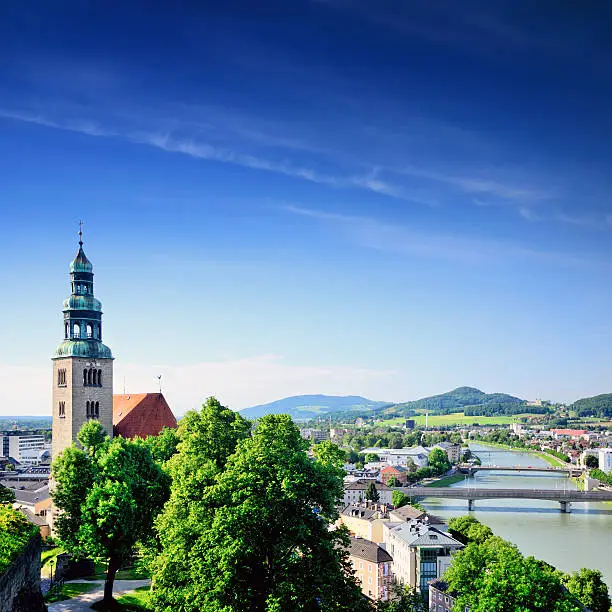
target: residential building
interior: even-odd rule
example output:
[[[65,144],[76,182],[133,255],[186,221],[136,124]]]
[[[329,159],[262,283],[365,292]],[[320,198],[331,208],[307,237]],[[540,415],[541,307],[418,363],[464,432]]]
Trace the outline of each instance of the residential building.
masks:
[[[435,448],[439,448],[445,451],[450,462],[454,464],[459,463],[461,456],[461,446],[460,444],[445,442],[440,442],[433,447]]]
[[[344,484],[344,492],[343,505],[354,504],[365,501],[365,496],[366,490],[371,480],[366,481],[362,480],[357,480],[359,481]],[[375,485],[379,495],[379,503],[384,504],[392,504],[392,489],[383,483],[375,482]]]
[[[405,429],[414,429],[415,427],[415,419],[406,419],[405,422],[405,426],[404,424]]]
[[[441,577],[446,569],[450,566],[452,553],[463,548],[463,544],[438,528],[428,524],[426,519],[422,520],[416,519],[401,524],[387,523],[383,525],[383,541],[385,548],[393,558],[393,571],[398,582],[408,585],[423,593],[427,591],[429,582],[434,579]]]
[[[45,439],[43,435],[12,435],[8,437],[8,456],[14,458],[20,463],[26,465],[36,465],[40,462],[41,456],[45,450]]]
[[[300,434],[304,439],[311,440],[315,442],[324,440],[329,439],[329,435],[328,431],[312,428],[300,428]]]
[[[133,438],[138,437],[145,438],[150,435],[158,435],[164,427],[177,428],[177,422],[162,393],[142,393],[140,394],[113,395],[113,421],[114,435],[126,438]]]
[[[385,462],[389,465],[400,465],[405,467],[410,464],[414,464],[418,467],[423,467],[427,466],[427,460],[430,450],[421,446],[414,446],[416,447],[397,449],[389,449],[373,447],[359,451],[364,454],[372,453],[378,455],[381,462]]]
[[[429,583],[429,608],[430,612],[452,612],[456,599],[455,597],[448,592],[448,584],[442,580],[435,580]]]
[[[608,474],[612,473],[612,448],[603,448],[599,450],[599,469]]]
[[[387,484],[390,479],[394,478],[398,481],[403,485],[405,485],[407,481],[408,472],[406,468],[402,466],[396,465],[387,465],[380,470],[380,477],[383,483]]]
[[[561,429],[551,429],[550,431],[554,439],[570,438],[575,440],[580,439],[583,435],[588,433],[587,430]]]
[[[349,548],[349,559],[355,572],[356,577],[360,584],[363,594],[370,599],[386,601],[390,596],[390,588],[393,582],[392,565],[392,558],[387,551],[374,542],[361,538],[351,537]]]
[[[380,544],[383,540],[382,529],[384,523],[390,520],[386,505],[369,503],[364,502],[360,504],[351,504],[346,506],[340,511],[337,525],[344,525],[352,535]]]

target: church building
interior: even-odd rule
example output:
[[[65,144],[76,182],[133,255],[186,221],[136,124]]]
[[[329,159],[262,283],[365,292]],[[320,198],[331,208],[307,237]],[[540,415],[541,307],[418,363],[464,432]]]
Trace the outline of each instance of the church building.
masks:
[[[109,436],[118,435],[128,438],[158,434],[164,426],[174,428],[178,425],[162,393],[123,395],[113,396],[113,356],[110,348],[103,343],[102,310],[101,302],[94,296],[93,267],[83,251],[82,231],[79,231],[79,247],[77,255],[70,265],[71,295],[63,303],[64,337],[53,356],[53,388],[52,457],[56,457],[60,452],[72,444],[83,424],[90,419],[98,420]]]

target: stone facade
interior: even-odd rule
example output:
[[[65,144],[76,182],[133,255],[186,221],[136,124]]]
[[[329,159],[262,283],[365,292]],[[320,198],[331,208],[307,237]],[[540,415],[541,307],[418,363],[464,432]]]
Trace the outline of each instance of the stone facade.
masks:
[[[52,452],[53,458],[64,449],[70,446],[84,423],[88,421],[87,410],[87,402],[99,402],[99,414],[97,418],[109,436],[113,436],[113,359],[108,359],[81,357],[66,357],[53,359],[53,411]],[[94,368],[102,373],[100,386],[85,385],[83,372]],[[59,377],[59,370],[65,370],[65,380],[65,384],[61,384],[57,381],[64,379]],[[60,403],[63,403],[63,411],[60,413]]]
[[[43,612],[48,609],[44,603],[40,588],[40,569],[41,541],[40,536],[36,535],[30,541],[23,551],[0,577],[0,612]]]

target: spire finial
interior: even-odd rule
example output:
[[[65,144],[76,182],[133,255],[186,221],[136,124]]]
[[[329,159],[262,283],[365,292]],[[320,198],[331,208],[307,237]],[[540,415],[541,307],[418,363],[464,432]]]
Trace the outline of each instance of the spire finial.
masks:
[[[83,244],[82,237],[82,231],[83,223],[81,219],[79,222],[79,244],[81,248]]]

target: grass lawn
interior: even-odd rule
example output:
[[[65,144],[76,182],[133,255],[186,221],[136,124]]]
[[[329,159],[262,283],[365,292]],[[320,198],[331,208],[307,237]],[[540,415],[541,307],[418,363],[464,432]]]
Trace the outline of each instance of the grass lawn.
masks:
[[[462,481],[466,478],[466,474],[454,474],[449,476],[448,476],[436,481],[429,483],[424,486],[428,487],[447,487],[458,482]]]
[[[428,420],[428,427],[434,428],[440,426],[471,425],[477,423],[480,425],[507,425],[515,422],[516,418],[534,416],[530,414],[489,416],[466,416],[463,411],[446,415],[429,415]],[[404,423],[407,418],[413,418],[417,426],[425,426],[425,421],[426,417],[423,413],[412,417],[398,417],[386,420],[378,424],[385,425],[400,425]]]
[[[46,602],[50,603],[67,600],[83,593],[89,592],[100,587],[98,584],[84,582],[82,583],[68,583],[64,584],[59,592],[54,591],[53,593],[49,593],[45,598]]]
[[[63,548],[60,547],[56,547],[48,550],[43,550],[41,554],[41,567],[45,576],[51,571],[50,563],[52,560],[55,567],[57,564],[57,556],[65,552]]]
[[[115,579],[118,580],[145,580],[151,578],[151,575],[145,572],[141,572],[134,568],[130,568],[117,572]]]

